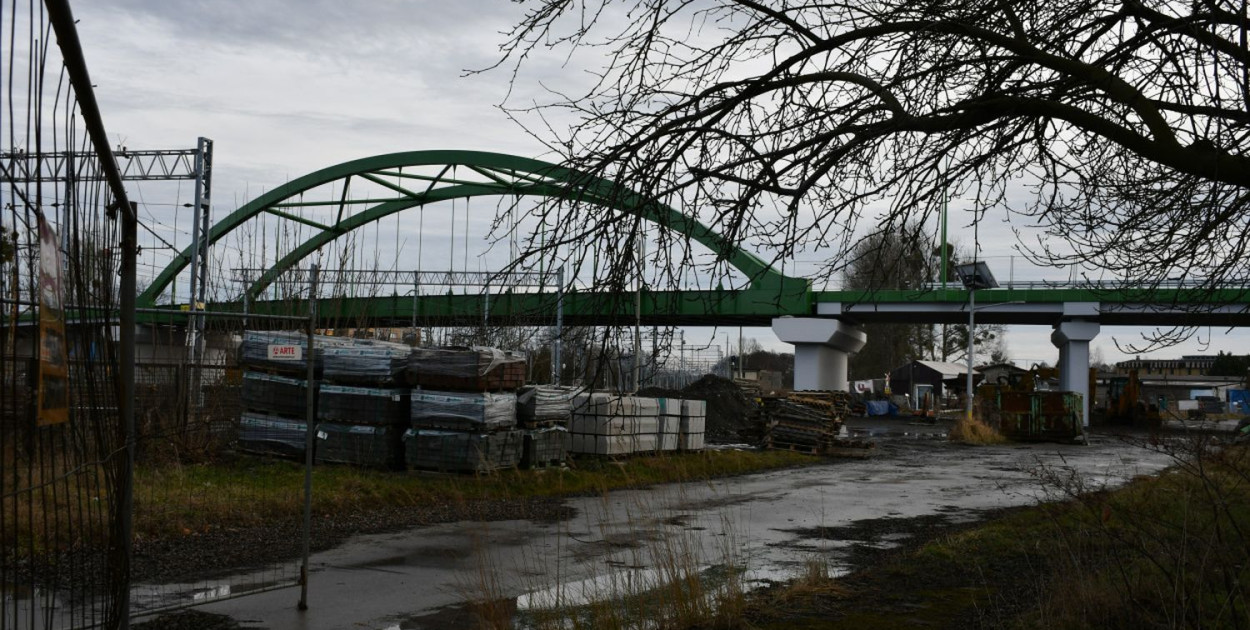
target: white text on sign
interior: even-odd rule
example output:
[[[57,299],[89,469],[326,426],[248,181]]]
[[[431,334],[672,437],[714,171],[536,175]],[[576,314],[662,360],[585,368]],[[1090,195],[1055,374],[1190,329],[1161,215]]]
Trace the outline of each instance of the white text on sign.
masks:
[[[268,360],[287,360],[296,361],[302,359],[302,346],[296,345],[288,345],[272,344],[268,346]]]

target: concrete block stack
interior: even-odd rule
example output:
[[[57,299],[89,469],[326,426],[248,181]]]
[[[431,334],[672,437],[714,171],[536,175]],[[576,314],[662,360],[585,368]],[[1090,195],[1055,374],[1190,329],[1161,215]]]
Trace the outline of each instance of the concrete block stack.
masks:
[[[403,435],[406,466],[417,469],[464,472],[482,472],[518,466],[521,458],[524,433],[517,429],[517,399],[515,390],[524,384],[524,356],[491,348],[469,348],[423,348],[413,350],[408,358],[405,375],[407,382],[415,387],[410,392],[409,430]]]
[[[707,405],[706,401],[700,400],[681,400],[681,409],[678,440],[678,451],[696,451],[703,450],[705,445],[705,437]]]
[[[658,449],[662,452],[669,452],[678,450],[682,414],[683,400],[672,398],[661,398],[657,399],[659,407],[658,424]]]
[[[562,465],[566,457],[567,427],[571,418],[574,398],[580,392],[579,388],[543,385],[521,387],[517,395],[517,408],[518,426],[524,431],[524,439],[521,463],[521,468],[539,468]]]
[[[568,429],[567,446],[568,452],[574,454],[613,456],[627,455],[642,452],[656,452],[659,447],[659,404],[657,399],[631,396],[623,396],[607,393],[588,393],[579,395],[574,399],[573,412]]]

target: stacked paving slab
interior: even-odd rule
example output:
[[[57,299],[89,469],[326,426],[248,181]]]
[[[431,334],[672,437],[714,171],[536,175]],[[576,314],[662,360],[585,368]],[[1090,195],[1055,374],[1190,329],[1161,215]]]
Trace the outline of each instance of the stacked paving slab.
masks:
[[[301,333],[249,331],[245,333],[239,357],[244,368],[242,394],[243,412],[240,419],[239,445],[242,450],[303,458],[306,444],[307,361],[312,359],[315,379],[312,384],[317,428],[314,457],[317,462],[342,463],[375,468],[399,468],[403,465],[401,437],[408,421],[407,388],[399,386],[409,350],[405,345],[369,340],[353,340],[321,335],[314,337],[314,352],[307,352],[307,337]],[[293,345],[301,347],[300,360],[272,360],[267,357],[269,345]]]
[[[295,457],[303,457],[306,445],[307,361],[314,361],[314,372],[318,373],[322,367],[322,351],[330,342],[329,338],[315,340],[316,351],[310,355],[307,346],[307,337],[301,333],[248,331],[244,335],[240,351],[240,363],[244,368],[241,393],[242,411],[239,424],[238,444],[240,449],[256,453]],[[267,348],[271,345],[292,345],[301,347],[301,358],[297,360],[269,360]],[[314,380],[314,396],[317,384]]]
[[[518,389],[517,400],[518,425],[524,432],[521,468],[545,468],[563,465],[567,454],[566,436],[568,432],[567,428],[572,415],[573,402],[580,390],[576,388],[551,385],[532,385]]]
[[[480,473],[511,467],[542,468],[562,465],[568,454],[603,456],[702,450],[707,408],[703,401],[584,393],[578,388],[547,385],[524,386],[525,366],[523,355],[482,347],[420,348],[385,342],[316,336],[313,351],[308,353],[306,336],[301,333],[248,331],[244,336],[240,359],[246,370],[243,376],[243,413],[240,420],[239,447],[247,451],[303,458],[306,445],[307,361],[314,362],[315,461],[378,468]],[[302,349],[298,360],[269,360],[270,345],[296,345]]]
[[[525,364],[523,355],[486,347],[420,348],[412,350],[407,361],[406,380],[411,385],[409,427],[404,436],[404,452],[407,466],[414,469],[481,473],[520,465],[525,433],[517,428],[517,397],[515,391],[524,384]]]
[[[405,467],[402,436],[407,429],[409,408],[408,389],[402,382],[410,349],[407,345],[370,340],[355,340],[350,346],[328,347],[321,353],[323,366],[317,398],[316,414],[319,422],[316,458],[318,462],[348,464],[365,467],[401,470]]]

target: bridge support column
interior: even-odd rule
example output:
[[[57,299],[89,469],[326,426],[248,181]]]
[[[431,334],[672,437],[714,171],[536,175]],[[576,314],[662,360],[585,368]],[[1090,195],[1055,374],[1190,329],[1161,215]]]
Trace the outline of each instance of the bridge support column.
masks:
[[[1051,341],[1059,350],[1060,390],[1081,393],[1083,398],[1083,425],[1088,427],[1092,392],[1089,391],[1089,343],[1100,331],[1100,324],[1096,322],[1077,320],[1062,322],[1056,326],[1051,336]]]
[[[848,356],[862,348],[866,342],[866,335],[857,327],[834,319],[820,318],[800,318],[784,317],[774,319],[772,327],[779,340],[795,345],[795,390],[828,390],[849,391]]]

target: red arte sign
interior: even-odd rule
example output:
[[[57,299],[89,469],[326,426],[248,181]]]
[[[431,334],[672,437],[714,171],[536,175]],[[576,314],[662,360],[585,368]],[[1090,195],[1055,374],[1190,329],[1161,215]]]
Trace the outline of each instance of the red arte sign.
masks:
[[[302,346],[291,344],[272,344],[268,346],[268,360],[287,360],[296,361],[302,359]]]
[[[37,403],[37,425],[42,426],[68,422],[68,368],[62,295],[60,250],[56,233],[40,214],[38,218],[39,240],[39,330],[40,334]]]

